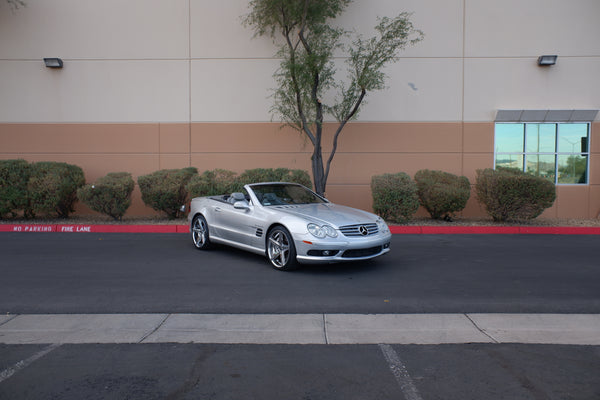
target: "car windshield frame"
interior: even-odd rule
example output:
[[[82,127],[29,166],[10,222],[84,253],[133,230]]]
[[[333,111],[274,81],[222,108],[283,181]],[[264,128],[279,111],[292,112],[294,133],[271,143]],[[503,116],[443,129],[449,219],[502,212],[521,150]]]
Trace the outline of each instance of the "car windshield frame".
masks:
[[[249,185],[258,201],[263,206],[285,206],[329,203],[329,201],[307,188],[299,184],[281,183],[261,183]]]

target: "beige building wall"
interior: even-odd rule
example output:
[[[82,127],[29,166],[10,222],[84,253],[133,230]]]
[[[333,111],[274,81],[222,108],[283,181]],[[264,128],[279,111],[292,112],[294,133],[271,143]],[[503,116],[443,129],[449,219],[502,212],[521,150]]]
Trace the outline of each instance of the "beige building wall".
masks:
[[[12,12],[7,5],[0,6],[0,159],[23,158],[31,161],[52,160],[70,162],[83,167],[89,183],[109,172],[128,171],[137,176],[164,168],[195,166],[201,171],[220,167],[237,171],[259,167],[282,167],[310,169],[311,145],[295,132],[281,130],[270,114],[272,75],[278,65],[273,44],[266,38],[251,39],[252,33],[240,23],[247,10],[248,0],[130,0],[125,2],[116,0],[27,0],[27,8]],[[358,120],[345,129],[329,180],[327,194],[331,201],[371,209],[370,178],[379,173],[404,171],[412,175],[421,168],[438,169],[467,176],[474,183],[476,170],[493,166],[494,119],[498,109],[600,109],[600,23],[600,3],[596,0],[505,0],[376,0],[354,2],[336,23],[369,36],[378,16],[411,11],[414,24],[425,32],[425,40],[402,53],[399,61],[388,68],[388,89],[370,94]],[[600,120],[592,125],[590,185],[559,186],[557,204],[543,215],[550,217],[596,217],[600,211]],[[539,68],[535,62],[541,54],[559,54],[556,66]],[[42,57],[61,57],[65,64],[62,70],[45,69]],[[142,204],[136,189],[131,215],[153,213]],[[473,197],[463,215],[471,216],[484,214]],[[343,67],[342,53],[336,62]]]

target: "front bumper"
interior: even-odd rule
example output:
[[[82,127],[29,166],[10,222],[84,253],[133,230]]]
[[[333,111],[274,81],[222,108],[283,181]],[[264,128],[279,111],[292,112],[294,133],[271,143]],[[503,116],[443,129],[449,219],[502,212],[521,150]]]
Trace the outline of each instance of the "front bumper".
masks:
[[[345,262],[351,261],[368,260],[386,254],[390,249],[391,233],[379,234],[367,237],[353,238],[340,237],[333,239],[316,239],[312,236],[298,239],[295,240],[295,244],[298,262],[306,264]]]

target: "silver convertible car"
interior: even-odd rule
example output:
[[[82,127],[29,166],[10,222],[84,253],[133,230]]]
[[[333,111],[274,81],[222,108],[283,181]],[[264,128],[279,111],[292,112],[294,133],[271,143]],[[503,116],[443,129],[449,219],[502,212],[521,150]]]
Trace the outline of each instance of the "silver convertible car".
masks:
[[[211,243],[220,243],[267,256],[274,268],[281,270],[295,269],[299,263],[326,263],[370,259],[389,252],[391,234],[385,222],[378,216],[361,210],[334,204],[300,184],[278,183],[257,183],[244,186],[244,191],[227,195],[192,198],[188,217],[193,242],[196,248],[204,250],[210,247]]]

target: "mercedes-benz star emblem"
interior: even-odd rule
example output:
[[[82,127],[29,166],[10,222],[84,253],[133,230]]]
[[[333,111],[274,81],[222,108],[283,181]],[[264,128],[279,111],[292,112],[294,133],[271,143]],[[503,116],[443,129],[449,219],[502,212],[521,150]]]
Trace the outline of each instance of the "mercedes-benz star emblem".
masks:
[[[360,226],[359,229],[360,234],[364,236],[368,235],[368,230],[366,226]]]

